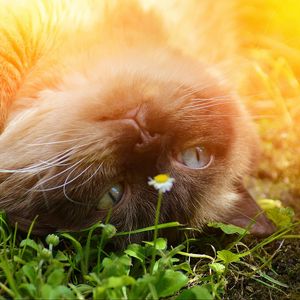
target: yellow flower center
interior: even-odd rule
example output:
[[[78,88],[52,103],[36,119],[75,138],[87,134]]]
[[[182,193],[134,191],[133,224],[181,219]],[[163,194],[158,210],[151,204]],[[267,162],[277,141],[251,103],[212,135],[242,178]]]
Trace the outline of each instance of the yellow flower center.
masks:
[[[170,177],[168,175],[164,174],[160,174],[156,176],[155,175],[154,180],[158,183],[166,183],[169,179]]]

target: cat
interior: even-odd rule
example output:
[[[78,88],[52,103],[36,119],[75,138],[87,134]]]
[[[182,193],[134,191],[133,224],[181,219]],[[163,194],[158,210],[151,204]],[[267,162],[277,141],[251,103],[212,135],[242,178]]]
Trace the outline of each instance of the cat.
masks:
[[[250,118],[236,92],[234,85],[238,63],[237,44],[235,37],[233,11],[234,1],[166,1],[162,4],[142,1],[1,1],[0,24],[0,95],[1,99],[0,174],[0,208],[6,212],[11,223],[26,231],[37,216],[32,232],[40,235],[63,230],[78,231],[104,219],[111,208],[110,222],[122,232],[153,225],[158,194],[148,183],[148,179],[160,173],[169,174],[175,181],[172,190],[164,194],[159,222],[177,221],[187,226],[202,228],[208,221],[219,221],[247,227],[255,218],[256,222],[251,228],[252,233],[260,236],[271,234],[275,228],[243,186],[243,179],[251,170],[259,153],[256,133]],[[144,239],[145,235],[130,237],[137,241]]]

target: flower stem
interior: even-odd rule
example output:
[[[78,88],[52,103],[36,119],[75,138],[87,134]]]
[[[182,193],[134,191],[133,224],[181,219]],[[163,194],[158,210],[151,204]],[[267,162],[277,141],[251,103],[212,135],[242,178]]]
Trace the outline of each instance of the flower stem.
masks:
[[[162,202],[163,194],[160,190],[158,194],[158,199],[156,209],[154,228],[154,235],[153,242],[154,240],[153,246],[154,248],[152,254],[150,272],[151,270],[151,274],[153,273],[154,263],[155,265],[156,248],[158,233],[158,227],[160,212]]]

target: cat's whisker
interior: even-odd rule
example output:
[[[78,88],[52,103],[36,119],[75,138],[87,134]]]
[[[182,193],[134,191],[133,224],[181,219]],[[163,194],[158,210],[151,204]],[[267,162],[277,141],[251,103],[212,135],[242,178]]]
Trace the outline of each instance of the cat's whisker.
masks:
[[[73,134],[70,134],[71,139],[67,140],[60,140],[48,142],[44,142],[47,141],[49,141],[49,138],[54,136],[56,137],[60,137],[64,136],[65,133],[70,132],[83,131],[80,128],[75,130],[76,129],[71,130],[61,131],[57,133],[53,133],[48,135],[44,135],[42,136],[38,139],[35,140],[38,142],[34,143],[26,144],[26,146],[32,146],[49,145],[58,143],[62,143],[70,141],[75,141],[90,137],[96,134],[93,133],[85,133],[81,132],[77,134],[71,133]],[[77,137],[79,138],[74,138]],[[41,142],[38,141],[40,140]]]
[[[198,94],[210,88],[215,87],[211,84],[208,84],[204,86],[203,85],[195,86],[192,88],[188,88],[185,90],[189,91],[188,93],[177,99],[177,100],[182,101],[183,101],[191,96],[191,95],[195,94],[199,93]],[[242,96],[244,98],[260,97],[264,95],[264,92],[259,92],[261,93],[251,93],[240,95],[238,96]],[[227,98],[231,96],[229,95],[224,95],[225,99],[227,96]],[[217,96],[218,98],[222,98],[222,96]]]
[[[74,129],[64,130],[53,133],[41,135],[40,137],[36,139],[37,142],[41,141],[41,143],[45,141],[45,140],[49,140],[49,138],[54,137],[60,137],[66,135],[68,133],[70,133],[70,136],[74,137],[75,136],[87,136],[87,134],[86,133],[82,133],[82,129],[78,128],[79,129]],[[30,144],[24,144],[27,145],[32,145]],[[75,133],[78,132],[80,133]]]
[[[181,112],[188,111],[192,112],[195,111],[199,111],[207,108],[219,106],[232,103],[235,103],[235,101],[231,100],[227,100],[229,101],[215,102],[214,102],[210,104],[204,105],[206,104],[196,105],[198,104],[194,105],[187,106],[181,109]]]
[[[29,172],[30,173],[34,173],[36,168],[45,164],[46,162],[50,164],[51,162],[54,163],[60,159],[64,158],[64,157],[68,156],[71,149],[68,149],[63,152],[53,157],[46,161],[42,161],[34,165],[31,165],[31,166],[19,169],[0,169],[0,173],[25,173]],[[59,156],[64,155],[61,157]]]
[[[191,97],[189,96],[196,94],[197,92],[197,90],[192,89],[189,93],[185,94],[180,97],[176,99],[176,101],[181,102],[185,101],[187,99]]]
[[[68,158],[62,162],[67,161],[67,160],[70,155],[71,152],[69,148],[68,151],[61,153],[62,157],[56,156],[55,157],[50,159],[47,161],[42,161],[34,165],[27,167],[19,169],[0,169],[0,173],[32,173],[34,174],[38,172],[43,171],[47,169],[51,166],[51,167],[56,165],[55,163],[66,157]],[[46,163],[46,167],[45,165]]]
[[[218,97],[217,96],[201,98],[192,98],[189,103],[186,104],[186,106],[193,105],[200,105],[204,103],[210,103],[214,101],[222,102],[223,101],[236,101],[229,97],[227,94],[226,96]]]
[[[101,163],[90,177],[79,185],[77,187],[83,186],[85,184],[92,180],[92,178],[96,176],[96,175],[103,165],[103,162],[101,162]]]
[[[64,140],[49,142],[44,143],[40,143],[26,144],[29,146],[40,146],[49,145],[60,144],[64,143],[73,142],[79,141],[87,138],[85,137],[87,136],[83,136],[80,138],[74,139]]]
[[[213,105],[220,105],[230,103],[235,103],[233,102],[235,101],[227,99],[229,100],[218,100],[204,101],[201,103],[194,103],[186,106],[182,109],[188,109],[199,108],[208,106]]]
[[[182,102],[190,98],[191,96],[196,94],[199,93],[199,90],[195,89],[190,89],[190,92],[187,93],[183,95],[177,99],[175,100]]]
[[[86,168],[78,175],[74,178],[69,181],[68,180],[70,176],[75,170],[74,168],[68,175],[63,185],[63,192],[66,199],[73,203],[82,205],[86,205],[85,203],[79,202],[74,200],[67,195],[66,186],[70,183],[76,180],[77,179],[90,169],[93,165],[93,163]],[[77,188],[81,186],[86,182],[88,181],[88,180],[84,182],[77,186],[75,187]],[[91,178],[97,173],[95,172]],[[98,172],[99,168],[99,166],[97,169]],[[102,165],[101,163],[100,167]]]
[[[192,89],[190,88],[186,90],[190,90],[190,92],[175,100],[179,101],[183,101],[189,98],[191,95],[199,93],[204,90],[213,86],[208,85],[203,87],[204,86],[199,85],[199,87],[197,88]],[[227,94],[227,95],[222,96],[218,96],[210,98],[195,98],[191,100],[197,100],[202,101],[216,99],[227,99],[231,96]],[[249,93],[241,96],[244,98],[261,97],[264,93],[263,92],[259,93]]]
[[[196,84],[191,86],[191,90],[192,90],[196,93],[200,93],[206,91],[207,91],[212,88],[215,88],[215,84],[212,80],[212,82],[208,81],[210,83],[205,84],[201,83],[197,85]]]
[[[188,103],[184,103],[184,107],[194,106],[195,105],[200,105],[209,102],[211,103],[213,101],[219,101],[228,100],[229,98],[229,96],[219,97],[213,96],[215,97],[195,98],[190,99]]]
[[[76,202],[68,196],[66,190],[66,186],[74,181],[83,175],[87,170],[91,168],[93,164],[91,164],[76,176],[70,180],[69,179],[71,175],[79,166],[78,166],[71,171],[70,172],[66,178],[64,184],[61,186],[59,187],[63,187],[63,192],[65,197],[70,201],[74,203]]]
[[[67,163],[64,163],[70,159],[68,158],[65,159],[61,161],[57,161],[59,162],[57,164],[53,163],[49,163],[46,161],[42,162],[45,164],[45,170],[49,168],[46,168],[47,166],[52,167],[57,166],[55,167],[66,166],[73,164],[71,162]]]
[[[229,100],[233,101],[237,102],[236,101],[233,97],[228,95],[223,95],[225,96],[216,96],[201,98],[192,98],[191,100],[191,104],[195,104],[202,103],[208,101],[224,101]]]
[[[65,173],[70,170],[71,170],[80,164],[84,159],[83,157],[82,159],[73,164],[72,165],[72,166],[68,168],[61,171],[62,172],[57,173],[50,177],[46,179],[41,182],[39,182],[32,188],[28,191],[40,192],[43,191],[47,191],[52,190],[58,187],[53,188],[45,189],[41,190],[36,188],[38,187],[45,184],[46,183],[59,176]],[[64,185],[60,185],[62,186],[58,186],[61,187]]]
[[[213,114],[206,115],[208,114],[200,114],[196,116],[192,115],[186,115],[182,118],[181,119],[183,120],[194,121],[192,120],[199,121],[199,117],[204,117],[211,118],[215,117],[217,118],[222,117],[239,118],[244,119],[244,116],[241,116],[237,114],[219,114],[215,113]],[[254,119],[270,119],[280,117],[280,115],[252,115],[254,116],[249,116],[249,118]],[[213,113],[213,112],[214,111],[209,111],[211,112]]]
[[[76,166],[82,162],[82,161],[86,159],[84,156],[82,159],[81,159],[70,167],[60,172],[45,180],[41,183],[40,183],[34,187],[34,191],[40,191],[42,190],[37,190],[36,187],[37,187],[41,184],[43,184],[53,179],[54,178],[55,178],[68,171],[75,167],[77,168]],[[92,141],[83,145],[80,146],[85,146],[93,144],[96,141]],[[75,150],[78,150],[79,147],[76,147]],[[47,189],[47,190],[51,190],[54,188],[49,188],[51,189]],[[52,167],[51,165],[50,168]]]
[[[41,138],[46,138],[44,137],[48,138],[49,137],[62,135],[70,132],[76,132],[81,131],[83,130],[79,127],[77,128],[72,128],[65,130],[61,130],[54,132],[44,135],[41,136]]]
[[[71,198],[65,193],[64,194],[65,198],[69,201],[73,203],[79,205],[86,206],[89,205],[83,202],[81,202],[74,200]]]
[[[196,103],[208,101],[221,100],[228,100],[230,97],[227,95],[223,95],[225,96],[216,96],[204,98],[193,98],[190,100],[194,102],[193,103],[195,102]]]
[[[49,167],[58,166],[63,163],[64,163],[69,160],[70,156],[78,151],[73,151],[77,149],[75,148],[76,149],[70,148],[72,149],[68,149],[68,151],[61,153],[64,155],[62,156],[57,156],[53,158],[54,160],[50,159],[52,160],[44,161],[40,161],[40,162],[37,166],[41,165],[42,167],[39,169],[36,170],[42,170],[40,171],[49,169]],[[35,167],[34,165],[33,167]]]
[[[185,94],[177,99],[175,100],[178,101],[184,101],[190,97],[190,96],[194,94],[196,95],[210,88],[213,88],[214,86],[213,84],[209,84],[203,85],[199,84],[199,85],[186,88],[186,90],[189,92]],[[219,96],[217,97],[221,97],[223,96]],[[225,94],[224,97],[226,96]],[[228,95],[227,96],[228,98]]]
[[[0,169],[0,173],[34,173],[38,172],[43,171],[55,165],[56,162],[61,162],[62,159],[66,158],[63,162],[68,160],[70,156],[77,152],[74,150],[77,150],[82,147],[90,145],[95,142],[93,141],[88,142],[90,143],[86,143],[81,145],[77,145],[72,147],[53,157],[46,161],[41,161],[38,163],[34,165],[27,167],[19,169],[10,169],[12,170],[6,169]]]

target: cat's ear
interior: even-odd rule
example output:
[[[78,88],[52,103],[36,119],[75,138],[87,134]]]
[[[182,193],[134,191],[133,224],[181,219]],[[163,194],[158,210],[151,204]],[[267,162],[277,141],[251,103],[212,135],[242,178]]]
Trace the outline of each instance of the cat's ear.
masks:
[[[231,214],[226,218],[225,222],[231,224],[241,227],[245,228],[250,225],[250,233],[256,236],[262,237],[271,235],[277,229],[273,224],[267,217],[263,211],[245,188],[242,184],[238,186],[239,199],[236,203],[233,209]]]

